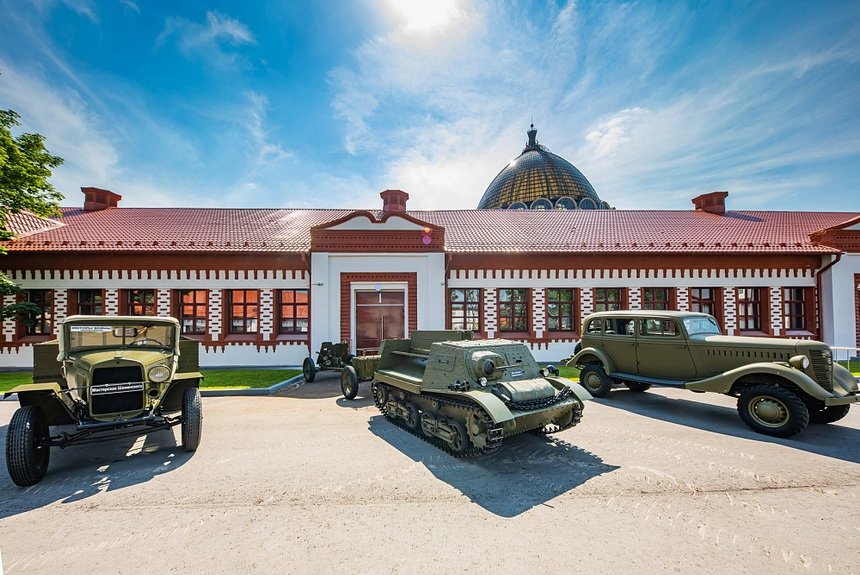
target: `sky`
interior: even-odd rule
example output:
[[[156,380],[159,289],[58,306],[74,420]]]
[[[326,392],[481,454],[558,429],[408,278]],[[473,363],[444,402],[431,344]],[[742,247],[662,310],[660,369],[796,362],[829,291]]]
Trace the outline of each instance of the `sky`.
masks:
[[[22,118],[21,131],[44,134],[48,150],[66,160],[50,178],[68,206],[83,206],[82,185],[107,188],[123,196],[120,207],[379,208],[382,189],[402,189],[410,194],[409,209],[473,209],[496,174],[523,151],[532,121],[542,145],[576,165],[602,198],[618,209],[692,209],[691,198],[712,191],[729,191],[729,210],[859,211],[860,197],[860,1],[600,1],[340,0],[231,2],[222,0],[0,0],[0,109],[14,109]]]

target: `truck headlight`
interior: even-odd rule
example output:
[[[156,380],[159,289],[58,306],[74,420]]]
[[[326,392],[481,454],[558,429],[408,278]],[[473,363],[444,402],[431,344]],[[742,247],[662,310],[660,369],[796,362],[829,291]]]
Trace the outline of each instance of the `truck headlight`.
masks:
[[[167,380],[170,376],[170,370],[167,366],[159,365],[150,369],[148,373],[149,380],[157,383],[161,383]]]
[[[809,367],[810,363],[808,356],[804,355],[797,355],[789,358],[789,363],[793,368],[801,370],[805,370]]]

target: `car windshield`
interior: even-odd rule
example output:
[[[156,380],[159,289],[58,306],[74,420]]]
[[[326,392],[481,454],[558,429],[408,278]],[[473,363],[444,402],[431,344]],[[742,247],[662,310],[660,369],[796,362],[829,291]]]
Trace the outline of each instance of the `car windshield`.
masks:
[[[713,317],[705,316],[697,316],[693,317],[687,317],[683,319],[684,326],[689,336],[700,334],[721,334],[720,328],[716,321]]]
[[[121,323],[111,324],[99,323],[95,324],[77,323],[67,327],[68,341],[68,351],[106,347],[112,348],[119,347],[131,347],[154,348],[173,347],[174,326],[167,324],[160,324],[156,325],[148,324]]]

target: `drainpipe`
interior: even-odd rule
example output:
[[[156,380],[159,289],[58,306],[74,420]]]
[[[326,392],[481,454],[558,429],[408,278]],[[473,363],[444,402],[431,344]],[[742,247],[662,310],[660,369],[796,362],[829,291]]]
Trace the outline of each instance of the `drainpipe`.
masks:
[[[816,287],[819,299],[817,309],[819,333],[819,339],[823,340],[823,313],[822,290],[822,281],[821,277],[823,273],[827,271],[842,259],[843,252],[836,253],[836,258],[827,264],[815,271],[814,273],[816,280]]]

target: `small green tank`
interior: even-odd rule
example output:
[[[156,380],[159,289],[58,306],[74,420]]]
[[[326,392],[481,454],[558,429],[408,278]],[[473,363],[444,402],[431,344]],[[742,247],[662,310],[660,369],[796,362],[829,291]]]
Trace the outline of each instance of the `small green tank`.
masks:
[[[552,368],[541,368],[524,344],[503,339],[483,340],[452,340],[450,332],[418,332],[409,339],[384,340],[372,388],[374,403],[388,420],[457,457],[475,456],[494,452],[500,448],[505,437],[528,431],[544,434],[557,432],[575,426],[581,419],[585,401],[592,396],[577,383],[557,376]]]

